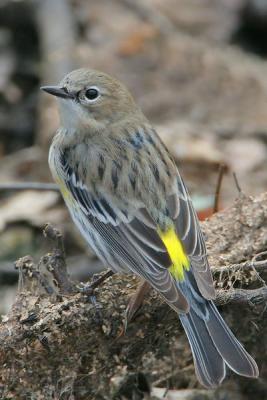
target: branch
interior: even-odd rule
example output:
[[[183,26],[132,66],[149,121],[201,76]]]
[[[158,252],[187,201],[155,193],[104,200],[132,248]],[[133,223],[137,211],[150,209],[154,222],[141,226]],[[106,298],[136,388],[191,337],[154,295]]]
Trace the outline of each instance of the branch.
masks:
[[[248,272],[252,270],[255,270],[259,272],[267,272],[267,259],[265,260],[257,261],[251,260],[253,261],[248,261],[238,264],[231,264],[227,266],[212,268],[212,272],[215,277],[218,274],[222,275],[236,272],[240,271],[240,270]],[[259,254],[261,255],[266,254],[267,256],[267,252],[263,252]]]
[[[215,303],[217,305],[236,304],[246,306],[244,305],[256,306],[261,305],[266,303],[267,299],[267,286],[265,286],[260,288],[252,290],[236,289],[226,291],[222,290],[217,291]]]
[[[219,200],[221,189],[222,182],[224,174],[226,170],[226,165],[224,164],[220,164],[219,170],[217,183],[215,192],[214,205],[213,209],[213,213],[217,213],[219,209]]]
[[[44,229],[44,236],[51,240],[54,245],[52,252],[40,258],[39,264],[35,264],[30,256],[27,256],[20,259],[15,263],[15,267],[19,272],[19,292],[29,291],[35,295],[40,295],[45,294],[50,295],[65,295],[75,293],[74,285],[70,280],[68,275],[65,257],[65,253],[62,235],[57,229],[53,228],[51,224],[47,224]]]
[[[14,182],[10,183],[0,183],[0,191],[7,190],[7,191],[28,190],[55,191],[59,191],[59,189],[57,185],[52,183],[32,182]]]

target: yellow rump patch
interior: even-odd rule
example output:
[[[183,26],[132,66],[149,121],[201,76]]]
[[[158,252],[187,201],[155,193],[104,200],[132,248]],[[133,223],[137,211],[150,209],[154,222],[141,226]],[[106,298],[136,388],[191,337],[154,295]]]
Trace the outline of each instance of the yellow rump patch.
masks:
[[[182,244],[180,240],[175,231],[174,227],[171,228],[164,232],[159,229],[159,235],[163,242],[167,250],[171,260],[172,264],[169,269],[170,272],[175,279],[182,281],[184,278],[184,269],[189,271],[190,265],[189,260],[185,252]]]

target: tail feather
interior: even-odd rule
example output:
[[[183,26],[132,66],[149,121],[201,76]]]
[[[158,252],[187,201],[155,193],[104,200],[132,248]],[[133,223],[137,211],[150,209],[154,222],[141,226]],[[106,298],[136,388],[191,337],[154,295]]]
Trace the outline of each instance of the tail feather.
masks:
[[[187,314],[180,315],[180,319],[187,335],[191,346],[195,367],[197,378],[206,387],[215,387],[223,381],[226,372],[225,368],[225,364],[223,359],[217,350],[206,327],[205,322],[193,311]]]
[[[212,301],[207,302],[209,314],[209,319],[206,323],[207,329],[218,351],[223,358],[228,367],[238,374],[243,376],[252,377],[258,377],[259,374],[258,367],[255,361],[247,352],[231,331],[219,313],[216,307]]]
[[[259,372],[256,362],[246,351],[228,327],[222,318],[213,302],[203,299],[206,312],[202,314],[194,310],[195,307],[191,307],[190,311],[186,314],[180,314],[179,316],[188,338],[192,352],[197,376],[200,382],[205,386],[210,388],[215,387],[221,383],[225,376],[226,365],[235,372],[240,375],[257,378]]]

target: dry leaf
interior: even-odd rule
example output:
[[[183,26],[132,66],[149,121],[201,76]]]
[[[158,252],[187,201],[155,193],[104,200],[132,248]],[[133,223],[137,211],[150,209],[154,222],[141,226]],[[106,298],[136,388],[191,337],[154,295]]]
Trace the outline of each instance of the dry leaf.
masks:
[[[44,220],[43,213],[58,202],[59,195],[58,193],[49,191],[45,192],[30,191],[26,191],[17,194],[10,198],[5,201],[2,205],[0,209],[0,231],[4,229],[7,224],[10,223],[20,221],[27,221],[34,225],[39,225],[43,224]]]

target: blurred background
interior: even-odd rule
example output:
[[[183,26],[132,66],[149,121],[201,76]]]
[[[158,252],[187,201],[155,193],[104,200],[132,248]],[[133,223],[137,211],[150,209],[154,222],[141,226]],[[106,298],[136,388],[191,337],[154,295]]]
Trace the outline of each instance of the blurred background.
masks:
[[[64,232],[69,268],[75,279],[86,280],[94,272],[99,271],[101,267],[77,232],[57,190],[16,190],[16,185],[8,190],[5,185],[17,182],[52,182],[47,160],[49,145],[59,122],[55,100],[38,89],[42,84],[57,84],[67,72],[79,67],[88,67],[102,70],[115,76],[126,84],[171,151],[186,181],[201,219],[212,213],[216,185],[220,165],[224,164],[226,168],[220,194],[220,209],[228,206],[238,194],[231,172],[236,172],[241,189],[249,195],[257,195],[267,189],[267,40],[267,0],[22,0],[0,0],[0,314],[8,312],[16,291],[17,274],[13,265],[15,260],[29,253],[36,260],[50,248],[42,236],[42,227],[47,222],[52,222]]]

